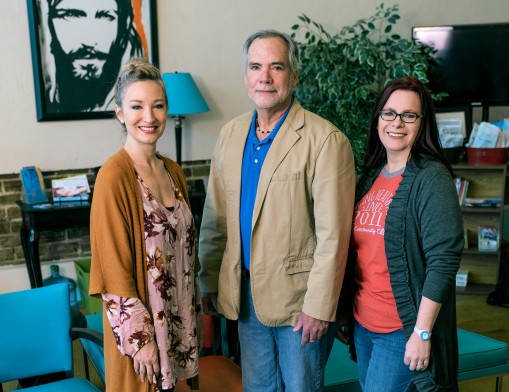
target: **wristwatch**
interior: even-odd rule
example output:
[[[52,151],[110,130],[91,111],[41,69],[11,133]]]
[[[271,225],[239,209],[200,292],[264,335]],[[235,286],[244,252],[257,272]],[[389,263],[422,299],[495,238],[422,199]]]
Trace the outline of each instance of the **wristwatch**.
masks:
[[[430,339],[431,335],[431,333],[430,332],[426,330],[422,330],[415,326],[414,328],[414,332],[419,336],[421,340],[426,341]]]

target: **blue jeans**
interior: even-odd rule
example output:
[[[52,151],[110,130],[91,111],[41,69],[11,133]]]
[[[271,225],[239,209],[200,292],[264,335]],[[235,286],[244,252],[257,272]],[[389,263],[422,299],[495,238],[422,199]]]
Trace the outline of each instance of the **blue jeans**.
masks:
[[[320,392],[324,390],[324,369],[333,344],[335,331],[335,323],[330,324],[327,334],[316,342],[301,346],[301,331],[293,332],[291,326],[273,327],[264,326],[258,319],[254,310],[249,279],[243,278],[241,304],[238,328],[241,351],[241,359],[243,390],[247,392]]]
[[[361,387],[364,392],[376,392],[380,391],[389,392],[408,392],[416,390],[413,381],[414,371],[411,371],[408,366],[404,364],[404,355],[407,341],[403,330],[398,330],[391,333],[375,333],[368,330],[355,321],[354,334],[354,339],[357,357],[358,373]]]

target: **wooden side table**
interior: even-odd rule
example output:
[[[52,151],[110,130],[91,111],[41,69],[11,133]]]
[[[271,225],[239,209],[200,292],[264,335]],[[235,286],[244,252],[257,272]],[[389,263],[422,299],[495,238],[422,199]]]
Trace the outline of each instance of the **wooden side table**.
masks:
[[[66,202],[55,204],[39,204],[29,205],[18,199],[17,203],[22,211],[22,223],[20,231],[20,235],[26,264],[31,286],[31,288],[43,287],[43,285],[40,262],[39,247],[40,232],[44,231],[59,230],[80,227],[89,227],[90,221],[90,211],[91,205],[89,201]]]

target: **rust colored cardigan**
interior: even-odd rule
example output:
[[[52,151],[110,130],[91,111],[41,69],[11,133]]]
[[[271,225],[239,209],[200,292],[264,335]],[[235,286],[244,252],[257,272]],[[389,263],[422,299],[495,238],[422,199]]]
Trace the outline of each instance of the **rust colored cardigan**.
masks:
[[[91,212],[90,234],[92,257],[89,293],[102,300],[101,293],[110,293],[125,297],[138,297],[151,313],[148,302],[144,232],[143,205],[136,178],[134,166],[127,152],[122,148],[101,167],[95,184]],[[121,354],[117,347],[108,319],[103,310],[104,342],[104,349],[106,372],[106,391],[141,392],[154,390],[148,383],[141,384],[134,371],[132,359]],[[158,155],[163,162],[175,185],[180,189],[185,200],[189,206],[187,186],[182,169],[170,159]]]

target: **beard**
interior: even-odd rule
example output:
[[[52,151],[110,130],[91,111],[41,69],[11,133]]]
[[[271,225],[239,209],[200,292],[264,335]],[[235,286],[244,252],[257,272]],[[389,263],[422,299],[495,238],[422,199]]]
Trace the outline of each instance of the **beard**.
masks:
[[[79,79],[90,80],[99,79],[102,74],[106,60],[108,59],[107,53],[97,51],[90,47],[83,44],[78,50],[70,52],[67,56],[73,69],[73,76]]]
[[[121,66],[123,50],[114,43],[109,54],[95,51],[87,47],[82,47],[70,53],[64,53],[57,40],[52,40],[51,51],[54,55],[56,72],[55,79],[57,87],[55,97],[49,97],[50,111],[55,113],[64,112],[68,113],[93,111],[103,107],[109,93],[112,89]]]

